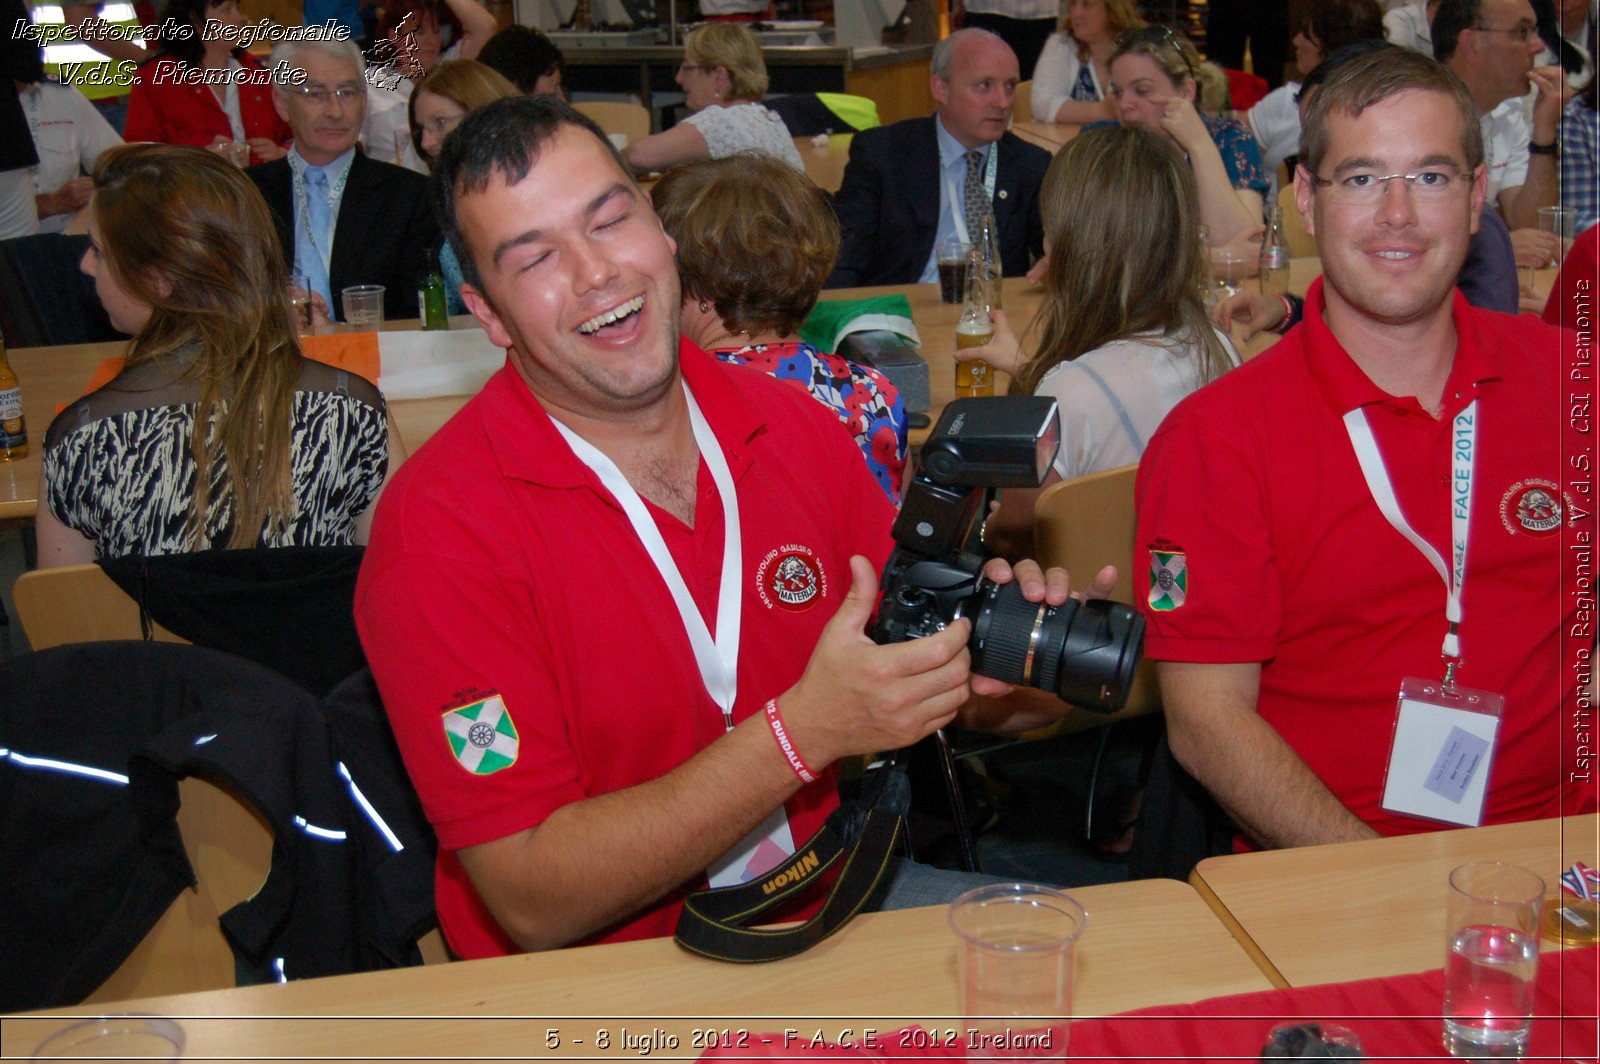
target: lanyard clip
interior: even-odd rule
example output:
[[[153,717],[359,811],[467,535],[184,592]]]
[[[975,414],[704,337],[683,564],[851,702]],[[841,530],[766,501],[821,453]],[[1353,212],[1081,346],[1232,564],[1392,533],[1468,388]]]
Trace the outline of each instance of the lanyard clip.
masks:
[[[1462,661],[1459,656],[1441,655],[1444,663],[1444,677],[1442,685],[1446,693],[1454,695],[1455,691],[1455,675]]]

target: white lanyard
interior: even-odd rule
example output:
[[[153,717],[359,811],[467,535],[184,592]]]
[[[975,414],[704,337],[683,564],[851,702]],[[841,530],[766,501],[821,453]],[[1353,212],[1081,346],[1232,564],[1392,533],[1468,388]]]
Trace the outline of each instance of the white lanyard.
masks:
[[[294,173],[294,193],[303,230],[313,249],[321,259],[325,270],[331,275],[331,251],[340,202],[353,165],[353,159],[337,180],[330,186],[327,198],[329,218],[329,246],[325,249],[321,247],[309,219],[309,196],[305,181],[305,168],[295,168]]]
[[[950,175],[950,168],[946,165],[942,170],[958,241],[969,245],[973,243],[966,225],[964,197],[958,197],[954,182]],[[986,195],[986,202],[992,206],[996,186],[997,174],[998,144],[993,144],[990,148],[986,162],[984,180]]]
[[[741,620],[740,574],[741,562],[741,532],[738,502],[731,474],[722,450],[685,382],[683,387],[695,440],[722,498],[725,529],[723,560],[714,640],[656,524],[636,491],[612,460],[553,417],[552,422],[580,460],[592,470],[620,504],[671,594],[690,642],[707,692],[723,713],[725,729],[732,731]]]
[[[1424,555],[1445,582],[1447,590],[1446,613],[1448,625],[1442,649],[1446,667],[1445,683],[1451,684],[1461,656],[1458,631],[1462,615],[1462,586],[1465,578],[1475,456],[1477,400],[1474,400],[1453,419],[1451,444],[1452,463],[1451,496],[1452,560],[1448,569],[1436,549],[1416,532],[1402,513],[1383,459],[1363,410],[1358,408],[1345,414],[1343,419],[1372,497],[1390,524]]]

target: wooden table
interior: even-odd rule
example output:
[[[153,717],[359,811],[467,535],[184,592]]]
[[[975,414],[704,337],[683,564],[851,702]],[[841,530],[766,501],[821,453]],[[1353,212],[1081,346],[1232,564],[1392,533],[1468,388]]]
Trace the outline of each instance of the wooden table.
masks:
[[[548,1031],[556,1031],[561,1047],[547,1056],[617,1055],[622,1027],[635,1035],[660,1030],[679,1038],[679,1047],[655,1054],[693,1060],[692,1031],[710,1028],[773,1032],[793,1027],[809,1040],[820,1030],[829,1040],[870,1026],[886,1032],[915,1021],[937,1030],[958,1025],[957,940],[948,927],[944,906],[861,916],[835,936],[799,957],[760,966],[729,965],[692,956],[663,939],[129,1002],[119,1009],[181,1018],[187,1037],[186,1058],[338,1056],[380,1057],[543,1055]],[[1269,988],[1265,978],[1190,887],[1168,879],[1074,890],[1090,917],[1078,951],[1075,1011],[1082,1016]],[[103,1013],[94,1006],[52,1012],[49,1018],[6,1019],[0,1026],[0,1053],[27,1056],[68,1017]],[[610,1032],[610,1050],[595,1048],[595,1032]]]
[[[1199,863],[1190,880],[1277,986],[1300,986],[1421,971],[1442,966],[1444,958],[1446,884],[1449,872],[1461,864],[1488,859],[1526,866],[1545,879],[1547,898],[1558,892],[1558,875],[1578,859],[1596,867],[1600,836],[1600,817],[1587,816],[1211,858]]]
[[[1081,126],[1072,124],[1029,122],[1014,122],[1010,130],[1023,140],[1041,147],[1048,151],[1053,155],[1078,135]]]

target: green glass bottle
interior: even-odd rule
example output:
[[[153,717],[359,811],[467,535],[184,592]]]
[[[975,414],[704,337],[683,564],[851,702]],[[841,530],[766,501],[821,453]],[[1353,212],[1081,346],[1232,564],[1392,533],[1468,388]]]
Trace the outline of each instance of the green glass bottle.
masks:
[[[419,315],[424,330],[441,330],[449,328],[445,282],[439,268],[436,253],[430,252],[428,258],[428,270],[422,288],[418,291],[419,307]]]

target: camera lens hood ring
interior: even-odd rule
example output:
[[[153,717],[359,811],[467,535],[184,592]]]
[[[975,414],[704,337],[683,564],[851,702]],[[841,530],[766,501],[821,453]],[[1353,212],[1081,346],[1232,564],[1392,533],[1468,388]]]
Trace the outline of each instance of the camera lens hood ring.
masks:
[[[1038,609],[1029,636],[1029,641],[1022,672],[1022,681],[1024,685],[1032,686],[1032,680],[1036,655],[1043,629],[1043,625],[1048,608],[1048,604],[1042,601],[1038,605]]]

